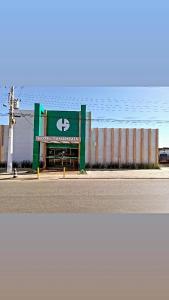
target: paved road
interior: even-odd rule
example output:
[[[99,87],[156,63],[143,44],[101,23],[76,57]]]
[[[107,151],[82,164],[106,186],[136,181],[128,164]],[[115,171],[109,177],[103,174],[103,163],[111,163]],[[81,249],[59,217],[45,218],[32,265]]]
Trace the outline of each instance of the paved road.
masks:
[[[105,212],[128,213],[132,212],[149,213],[169,213],[169,180],[104,180],[69,180],[48,181],[11,181],[0,181],[0,212],[72,212]]]

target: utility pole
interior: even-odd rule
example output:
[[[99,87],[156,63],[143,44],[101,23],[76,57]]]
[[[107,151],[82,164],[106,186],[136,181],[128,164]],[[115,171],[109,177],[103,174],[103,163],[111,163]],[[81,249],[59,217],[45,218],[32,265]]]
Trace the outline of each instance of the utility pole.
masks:
[[[12,86],[8,95],[9,111],[9,121],[8,138],[8,148],[7,165],[7,173],[12,173],[12,169],[13,155],[13,127],[15,123],[14,114],[15,103],[14,92],[14,86]]]

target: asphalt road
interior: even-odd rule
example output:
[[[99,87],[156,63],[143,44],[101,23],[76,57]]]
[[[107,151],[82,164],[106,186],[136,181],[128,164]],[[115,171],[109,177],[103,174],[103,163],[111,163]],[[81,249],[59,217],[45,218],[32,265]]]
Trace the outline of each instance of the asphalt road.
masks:
[[[133,212],[140,213],[169,213],[169,180],[103,180],[67,180],[48,181],[0,181],[0,212],[21,212],[25,213],[34,212],[38,213],[53,212],[87,213],[91,212],[122,213],[129,213]]]

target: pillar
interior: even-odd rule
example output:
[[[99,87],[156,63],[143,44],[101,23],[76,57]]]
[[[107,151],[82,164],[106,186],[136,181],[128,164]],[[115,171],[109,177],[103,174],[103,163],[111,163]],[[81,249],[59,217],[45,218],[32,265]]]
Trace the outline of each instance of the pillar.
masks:
[[[33,169],[36,170],[40,165],[40,142],[36,141],[36,136],[40,136],[42,132],[42,123],[43,125],[42,119],[42,115],[44,112],[43,106],[41,104],[37,103],[35,103],[34,110],[34,133],[33,150]]]
[[[86,105],[81,105],[81,118],[80,135],[81,139],[80,146],[80,171],[84,170],[85,172],[85,146],[86,130]]]

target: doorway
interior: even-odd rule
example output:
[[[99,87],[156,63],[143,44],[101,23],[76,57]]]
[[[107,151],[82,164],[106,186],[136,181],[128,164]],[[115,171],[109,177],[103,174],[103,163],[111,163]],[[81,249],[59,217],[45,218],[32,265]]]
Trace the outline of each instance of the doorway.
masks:
[[[78,170],[79,148],[63,148],[59,147],[61,148],[47,148],[46,164],[46,168],[52,170],[63,170],[64,166],[67,170]]]

